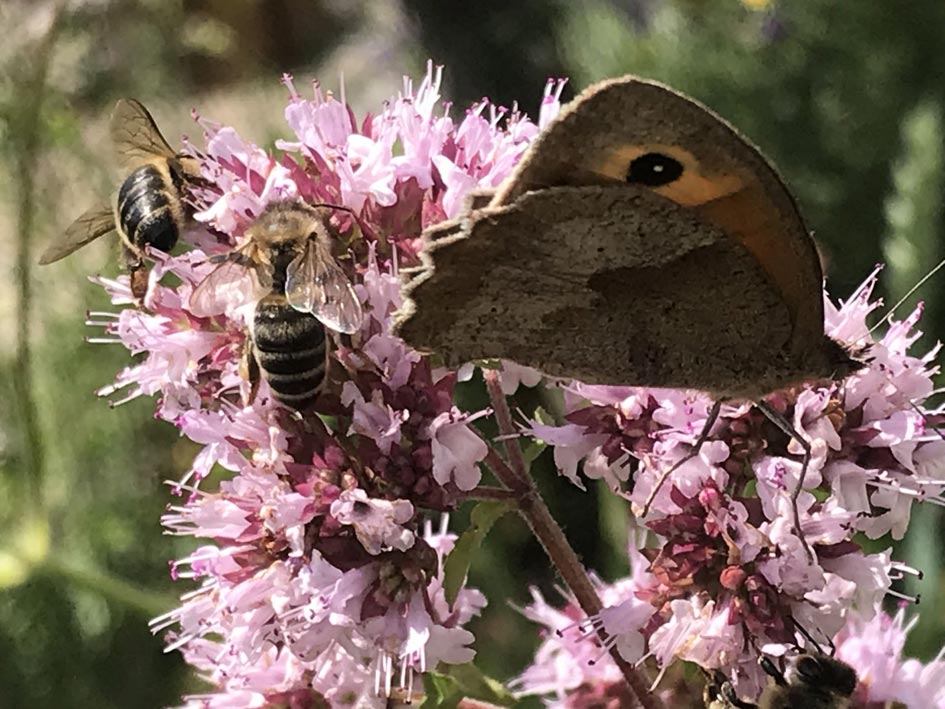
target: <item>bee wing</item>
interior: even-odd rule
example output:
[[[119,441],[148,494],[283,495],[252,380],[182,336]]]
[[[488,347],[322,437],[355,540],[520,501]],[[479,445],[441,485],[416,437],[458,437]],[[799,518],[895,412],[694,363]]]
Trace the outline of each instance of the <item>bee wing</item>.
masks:
[[[107,205],[97,205],[84,213],[71,224],[62,235],[50,244],[38,260],[41,265],[52,263],[61,259],[103,235],[115,229],[114,214]]]
[[[316,242],[310,245],[303,253],[289,264],[286,275],[286,297],[290,305],[297,310],[311,313],[328,327],[342,333],[353,333],[360,329],[363,318],[362,306],[348,277],[327,250]]]
[[[321,301],[312,311],[315,317],[331,328],[343,333],[354,333],[360,329],[363,319],[362,306],[352,284],[343,270],[330,256],[329,260],[317,259],[316,280],[323,294]]]
[[[211,259],[211,263],[219,261],[219,265],[206,276],[196,287],[190,297],[188,307],[191,312],[199,317],[207,317],[225,312],[229,307],[236,307],[250,301],[258,300],[266,295],[271,289],[271,279],[263,272],[250,266],[240,252],[233,252],[218,259]]]
[[[297,257],[291,261],[286,270],[286,277],[285,294],[288,302],[293,308],[302,312],[312,312],[320,297],[315,283],[316,271],[316,252],[310,245]]]
[[[176,154],[161,133],[149,111],[136,99],[121,99],[117,103],[110,120],[110,131],[112,140],[120,160],[127,164],[141,164],[153,157],[174,158]]]

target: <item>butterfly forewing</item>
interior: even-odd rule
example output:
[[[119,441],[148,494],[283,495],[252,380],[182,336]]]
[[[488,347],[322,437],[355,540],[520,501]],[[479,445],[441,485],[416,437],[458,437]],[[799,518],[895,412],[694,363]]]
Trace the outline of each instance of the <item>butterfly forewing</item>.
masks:
[[[111,117],[110,126],[111,137],[117,153],[121,162],[128,165],[141,164],[154,157],[175,158],[175,153],[161,133],[149,112],[141,103],[133,99],[122,99],[117,104]]]
[[[75,220],[66,230],[61,237],[52,243],[42,254],[39,263],[45,265],[62,259],[88,243],[115,229],[114,215],[107,206],[99,205],[88,210]]]

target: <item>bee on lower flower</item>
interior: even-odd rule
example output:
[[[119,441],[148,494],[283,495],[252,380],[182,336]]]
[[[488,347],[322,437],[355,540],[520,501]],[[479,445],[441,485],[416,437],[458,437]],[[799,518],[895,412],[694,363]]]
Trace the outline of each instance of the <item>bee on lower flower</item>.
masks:
[[[717,673],[711,676],[704,693],[706,709],[846,709],[851,706],[849,700],[856,688],[858,680],[855,670],[851,666],[840,660],[820,653],[803,653],[792,659],[787,674],[783,673],[766,656],[760,660],[761,667],[773,678],[773,682],[764,690],[756,704],[740,700],[731,684]]]

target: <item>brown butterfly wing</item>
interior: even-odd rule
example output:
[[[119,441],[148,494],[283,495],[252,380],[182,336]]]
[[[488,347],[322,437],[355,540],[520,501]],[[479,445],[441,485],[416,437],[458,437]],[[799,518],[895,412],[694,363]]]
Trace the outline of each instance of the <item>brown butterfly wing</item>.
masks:
[[[473,212],[463,232],[429,245],[436,268],[415,280],[407,289],[413,303],[398,330],[410,345],[442,354],[449,365],[482,358],[507,358],[549,373],[596,383],[699,388],[723,394],[740,393],[746,379],[764,377],[763,369],[783,349],[790,335],[789,313],[763,272],[743,247],[677,204],[646,190],[617,186],[561,187],[526,193],[512,204]]]
[[[792,197],[776,170],[748,140],[711,110],[661,84],[629,76],[595,84],[580,95],[540,134],[509,180],[499,190],[492,204],[510,204],[526,192],[555,185],[588,184],[606,178],[625,181],[630,164],[638,156],[657,151],[679,161],[685,169],[679,180],[649,189],[693,210],[743,245],[762,267],[789,310],[793,328],[788,350],[799,359],[823,340],[822,272],[813,241]]]

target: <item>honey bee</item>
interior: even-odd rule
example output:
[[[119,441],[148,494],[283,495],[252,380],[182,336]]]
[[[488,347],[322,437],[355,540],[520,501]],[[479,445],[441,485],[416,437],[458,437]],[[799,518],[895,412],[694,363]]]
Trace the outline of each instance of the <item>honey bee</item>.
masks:
[[[251,399],[255,397],[260,375],[267,381],[275,399],[290,408],[301,411],[310,406],[318,396],[325,378],[329,348],[326,327],[341,333],[353,333],[359,329],[363,318],[362,306],[349,279],[331,253],[332,232],[328,224],[328,209],[291,202],[270,204],[247,230],[244,245],[226,255],[210,259],[220,264],[195,288],[189,305],[196,314],[219,312],[220,297],[240,281],[253,292],[256,302],[249,329],[249,343],[244,354],[245,374],[251,385]]]
[[[175,152],[164,138],[147,109],[135,99],[123,99],[118,101],[110,120],[110,135],[120,162],[133,169],[119,188],[113,206],[98,204],[87,210],[68,227],[62,236],[51,244],[41,256],[39,264],[48,264],[59,260],[110,231],[116,230],[121,240],[124,264],[130,275],[132,293],[140,301],[147,291],[147,270],[144,263],[145,246],[168,252],[175,246],[185,223],[185,210],[180,196],[186,183],[201,182],[198,159]]]
[[[856,689],[858,680],[855,670],[849,665],[835,658],[819,653],[802,653],[792,660],[786,677],[767,657],[761,660],[761,666],[775,681],[764,690],[757,704],[740,700],[729,682],[716,679],[706,687],[705,702],[707,709],[846,709],[851,706],[850,698]]]

